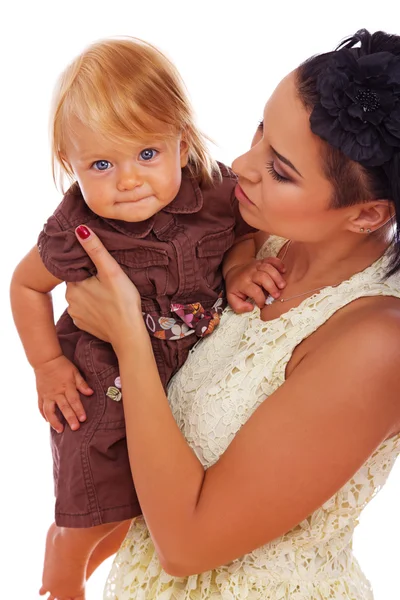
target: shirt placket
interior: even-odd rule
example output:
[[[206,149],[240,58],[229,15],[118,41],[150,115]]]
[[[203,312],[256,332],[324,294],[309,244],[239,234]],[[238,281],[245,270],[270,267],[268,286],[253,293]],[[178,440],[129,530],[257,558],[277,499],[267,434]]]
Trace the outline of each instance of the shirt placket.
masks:
[[[194,242],[186,232],[185,228],[180,224],[177,223],[174,216],[163,213],[159,213],[153,232],[160,241],[168,242],[174,249],[178,274],[178,288],[175,295],[183,301],[195,292],[198,287],[198,274],[193,266],[196,264],[195,247]]]

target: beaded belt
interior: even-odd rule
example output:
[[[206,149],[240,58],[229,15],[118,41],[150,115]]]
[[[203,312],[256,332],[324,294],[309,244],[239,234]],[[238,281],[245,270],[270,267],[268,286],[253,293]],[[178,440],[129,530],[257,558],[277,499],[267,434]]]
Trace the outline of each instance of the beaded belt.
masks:
[[[190,304],[179,304],[173,303],[170,308],[171,312],[175,314],[178,318],[162,316],[158,317],[149,313],[143,313],[145,323],[151,335],[159,339],[166,340],[177,340],[194,334],[200,338],[207,336],[217,327],[220,321],[220,316],[223,310],[223,300],[220,296],[213,306],[207,311],[199,302]]]

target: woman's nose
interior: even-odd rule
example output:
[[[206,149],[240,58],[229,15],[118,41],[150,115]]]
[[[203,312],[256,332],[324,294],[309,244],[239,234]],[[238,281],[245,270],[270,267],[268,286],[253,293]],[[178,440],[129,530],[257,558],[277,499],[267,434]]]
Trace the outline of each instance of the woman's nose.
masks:
[[[241,178],[246,179],[254,183],[260,182],[261,177],[261,173],[258,164],[258,162],[255,151],[255,146],[247,152],[238,157],[233,161],[232,166],[233,171]]]

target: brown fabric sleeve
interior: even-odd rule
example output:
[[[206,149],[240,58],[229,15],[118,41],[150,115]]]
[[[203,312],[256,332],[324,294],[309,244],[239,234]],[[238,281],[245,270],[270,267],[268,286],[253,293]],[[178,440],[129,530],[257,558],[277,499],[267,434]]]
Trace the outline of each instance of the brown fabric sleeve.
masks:
[[[74,228],[63,229],[63,219],[57,216],[57,211],[48,220],[38,238],[38,247],[39,253],[46,268],[57,278],[66,282],[75,282],[83,280],[95,273],[95,267],[81,246],[76,238]]]

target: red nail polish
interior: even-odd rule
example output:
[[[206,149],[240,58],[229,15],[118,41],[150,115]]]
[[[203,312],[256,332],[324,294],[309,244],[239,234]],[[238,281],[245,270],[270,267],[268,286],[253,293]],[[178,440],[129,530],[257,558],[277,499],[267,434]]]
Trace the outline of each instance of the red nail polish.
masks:
[[[76,232],[80,239],[85,240],[90,236],[90,232],[88,228],[86,226],[82,225],[81,225],[76,228]]]

